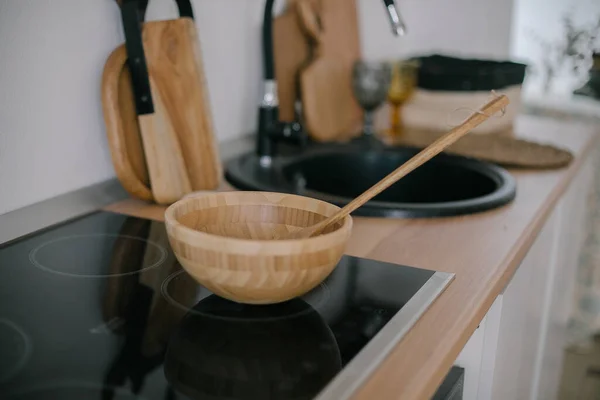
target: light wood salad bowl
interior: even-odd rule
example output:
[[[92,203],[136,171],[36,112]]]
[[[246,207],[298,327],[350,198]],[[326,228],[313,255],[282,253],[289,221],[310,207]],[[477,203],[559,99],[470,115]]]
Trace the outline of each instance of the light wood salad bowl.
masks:
[[[170,243],[177,258],[185,270],[201,284],[219,296],[241,303],[260,304],[278,303],[303,295],[321,283],[333,270],[343,255],[352,227],[352,218],[348,216],[324,230],[322,235],[302,239],[272,240],[273,237],[282,237],[289,232],[315,224],[334,214],[340,207],[316,199],[290,194],[264,192],[238,192],[199,193],[185,198],[171,205],[165,212],[166,227]]]

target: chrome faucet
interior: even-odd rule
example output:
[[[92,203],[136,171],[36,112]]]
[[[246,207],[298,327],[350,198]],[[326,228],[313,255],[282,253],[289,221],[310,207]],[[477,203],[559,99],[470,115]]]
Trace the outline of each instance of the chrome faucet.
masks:
[[[264,12],[262,36],[263,64],[263,93],[259,111],[259,117],[256,149],[261,165],[265,167],[270,166],[272,158],[276,152],[276,141],[285,140],[303,144],[307,142],[307,137],[299,122],[279,122],[279,105],[276,79],[275,74],[273,50],[273,35],[272,31],[273,21],[273,7],[276,0],[266,0]],[[393,34],[399,36],[406,34],[406,28],[394,0],[382,0],[389,16]]]
[[[392,32],[397,36],[402,36],[406,34],[406,27],[404,22],[396,5],[394,0],[383,0],[386,8],[388,12],[389,17],[392,28]]]

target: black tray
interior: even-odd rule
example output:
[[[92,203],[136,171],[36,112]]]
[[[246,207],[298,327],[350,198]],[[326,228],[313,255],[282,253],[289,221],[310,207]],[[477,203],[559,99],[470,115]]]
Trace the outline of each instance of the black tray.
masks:
[[[420,64],[418,75],[418,88],[436,91],[484,91],[504,88],[510,86],[523,84],[527,65],[509,61],[501,61],[459,58],[436,54],[428,56],[414,57]]]

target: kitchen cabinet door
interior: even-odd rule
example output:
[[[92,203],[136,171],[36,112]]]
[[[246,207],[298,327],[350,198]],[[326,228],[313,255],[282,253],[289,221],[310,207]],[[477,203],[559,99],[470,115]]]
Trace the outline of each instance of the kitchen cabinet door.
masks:
[[[463,392],[463,400],[475,400],[479,399],[478,395],[482,356],[484,345],[484,334],[486,323],[486,316],[484,318],[467,343],[461,352],[454,364],[457,366],[464,368],[465,372]]]
[[[558,227],[557,213],[553,213],[540,233],[520,266],[501,295],[499,295],[457,359],[455,364],[465,369],[464,400],[513,399],[528,399],[532,390],[539,345],[539,338],[542,334],[544,302],[547,287],[550,280],[547,269],[551,262],[554,237]]]
[[[529,399],[535,374],[535,366],[542,326],[544,296],[549,279],[548,268],[551,262],[554,233],[557,228],[557,214],[553,213],[540,232],[530,250],[501,295],[501,308],[497,339],[496,354],[493,361],[493,368],[492,399],[496,400],[517,399]]]
[[[530,399],[550,400],[555,399],[558,392],[563,362],[564,350],[567,338],[567,324],[573,304],[574,287],[580,253],[584,238],[587,209],[586,205],[587,195],[593,179],[593,160],[588,159],[582,170],[572,183],[563,197],[557,209],[559,228],[556,233],[556,241],[554,251],[551,279],[546,296],[540,350],[537,356],[534,380]]]
[[[595,159],[589,156],[551,214],[519,267],[501,295],[499,295],[457,359],[455,364],[465,368],[464,400],[512,399],[551,400],[557,397],[566,339],[566,328],[573,305],[575,281],[580,253],[585,235],[588,193],[593,186]]]
[[[550,400],[556,398],[563,359],[564,348],[566,341],[566,328],[572,305],[577,265],[585,231],[587,194],[593,178],[593,160],[589,158],[568,188],[535,240],[531,248],[502,294],[496,300],[486,316],[478,385],[477,400],[494,399],[517,399]]]

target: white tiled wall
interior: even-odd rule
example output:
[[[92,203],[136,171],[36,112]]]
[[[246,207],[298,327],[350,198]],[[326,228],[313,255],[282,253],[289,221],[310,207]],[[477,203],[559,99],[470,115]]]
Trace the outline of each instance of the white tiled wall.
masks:
[[[110,178],[113,172],[105,137],[99,91],[102,68],[107,55],[123,41],[119,12],[113,0],[0,0],[0,214],[36,202]],[[359,0],[359,5],[363,52],[368,59],[432,51],[450,51],[468,54],[501,57],[508,55],[512,0],[398,0],[410,30],[408,37],[396,41],[392,36],[380,0]],[[202,49],[217,133],[220,141],[253,132],[259,95],[260,63],[260,27],[264,0],[193,0]],[[173,0],[150,0],[148,19],[172,18],[177,14]]]

